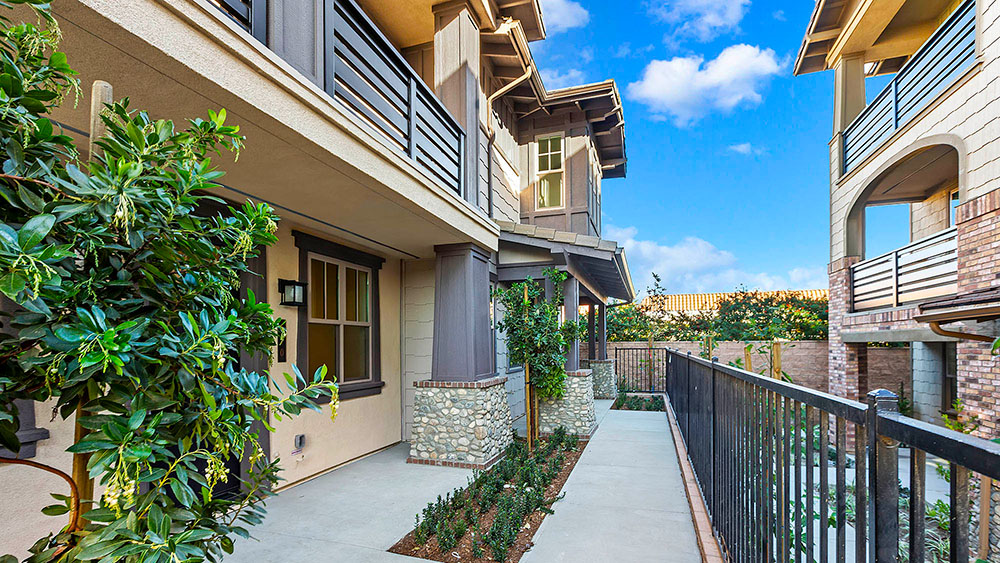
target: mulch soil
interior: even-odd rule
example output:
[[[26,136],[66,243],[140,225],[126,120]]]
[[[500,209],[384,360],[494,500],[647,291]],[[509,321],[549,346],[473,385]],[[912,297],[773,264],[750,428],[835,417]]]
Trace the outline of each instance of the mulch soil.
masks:
[[[484,556],[480,559],[472,556],[472,534],[470,529],[456,546],[444,554],[439,549],[436,537],[432,537],[423,545],[418,544],[413,540],[414,532],[410,532],[387,551],[394,553],[433,561],[453,563],[495,563],[488,545],[481,544]],[[532,539],[547,514],[537,510],[525,519],[524,525],[510,549],[504,563],[516,563],[533,545]],[[556,498],[560,493],[572,470],[582,454],[587,442],[581,439],[575,452],[564,452],[565,460],[559,473],[547,487],[545,497],[549,499]],[[479,517],[480,534],[485,534],[492,524],[497,510],[496,505]],[[554,511],[558,512],[559,503],[555,502],[551,507]]]

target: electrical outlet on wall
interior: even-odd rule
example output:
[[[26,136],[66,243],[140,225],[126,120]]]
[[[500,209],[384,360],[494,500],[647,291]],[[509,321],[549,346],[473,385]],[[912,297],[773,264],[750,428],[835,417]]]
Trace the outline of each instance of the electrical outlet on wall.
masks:
[[[293,440],[293,450],[290,454],[294,456],[301,453],[304,447],[305,441],[305,434],[296,434]]]

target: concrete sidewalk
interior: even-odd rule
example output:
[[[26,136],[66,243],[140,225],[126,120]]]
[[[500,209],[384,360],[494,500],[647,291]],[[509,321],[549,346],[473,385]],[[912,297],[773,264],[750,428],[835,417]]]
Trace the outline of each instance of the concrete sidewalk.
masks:
[[[405,563],[419,560],[390,553],[386,551],[413,528],[414,516],[431,500],[467,483],[471,470],[408,464],[409,444],[403,443],[350,464],[280,493],[268,502],[268,513],[264,523],[251,529],[254,540],[237,541],[234,555],[226,558],[226,562],[251,563],[298,562]]]
[[[555,514],[546,517],[535,536],[533,549],[522,558],[522,563],[657,562],[700,562],[701,557],[674,445],[665,413],[609,411],[610,401],[600,401],[598,412],[599,427],[564,487],[565,498],[554,505]]]
[[[565,486],[566,498],[554,505],[556,513],[547,517],[535,536],[535,548],[524,556],[522,563],[585,562],[696,562],[700,556],[665,414],[610,411],[612,401],[596,401],[598,429]],[[262,525],[250,529],[256,540],[240,540],[227,562],[248,563],[292,562],[411,563],[419,560],[386,552],[413,527],[413,516],[431,500],[467,483],[471,470],[405,464],[409,446],[403,443],[282,492],[268,503],[268,516]]]

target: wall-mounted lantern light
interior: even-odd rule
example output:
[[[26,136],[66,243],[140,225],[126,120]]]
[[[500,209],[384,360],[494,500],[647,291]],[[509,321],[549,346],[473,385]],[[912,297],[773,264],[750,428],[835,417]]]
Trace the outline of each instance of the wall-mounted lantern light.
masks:
[[[280,305],[294,307],[306,307],[306,290],[307,284],[303,282],[289,280],[279,279],[278,283],[280,296]]]

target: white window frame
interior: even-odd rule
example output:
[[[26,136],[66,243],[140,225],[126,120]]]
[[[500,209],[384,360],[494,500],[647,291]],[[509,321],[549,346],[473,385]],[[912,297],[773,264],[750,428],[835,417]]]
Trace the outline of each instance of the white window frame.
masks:
[[[948,197],[947,205],[948,213],[948,228],[953,227],[957,224],[956,219],[957,206],[952,209],[952,201],[958,199],[958,205],[961,205],[960,194],[960,190],[957,188],[948,191]]]
[[[534,206],[535,210],[557,210],[566,208],[567,191],[566,187],[568,182],[566,166],[566,138],[564,133],[559,132],[536,135],[535,139],[532,165],[535,172],[534,177]],[[560,189],[560,206],[542,207],[539,206],[540,184],[541,176],[556,173],[562,173],[562,179]],[[551,139],[554,138],[560,138],[560,149],[561,163],[560,168],[543,171],[539,170],[538,162],[541,155],[540,148],[540,141],[544,139]]]
[[[374,381],[373,361],[374,357],[374,328],[372,319],[373,281],[374,272],[370,268],[317,253],[309,252],[307,256],[308,264],[307,280],[312,280],[313,260],[338,266],[338,288],[337,319],[315,318],[313,315],[311,299],[308,305],[308,313],[307,324],[323,324],[336,326],[337,342],[337,352],[336,380],[339,385],[350,385]],[[359,326],[368,328],[368,345],[367,378],[344,381],[344,326]],[[351,268],[367,274],[367,322],[346,320],[346,268]],[[324,303],[327,304],[327,286],[325,282],[322,289],[324,296]],[[310,288],[310,292],[318,289]]]

